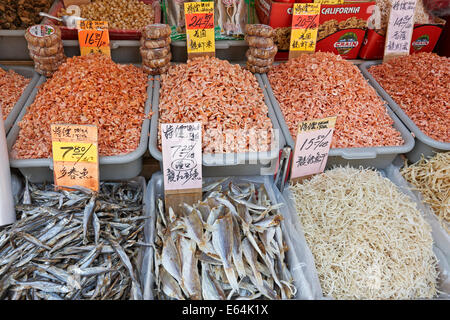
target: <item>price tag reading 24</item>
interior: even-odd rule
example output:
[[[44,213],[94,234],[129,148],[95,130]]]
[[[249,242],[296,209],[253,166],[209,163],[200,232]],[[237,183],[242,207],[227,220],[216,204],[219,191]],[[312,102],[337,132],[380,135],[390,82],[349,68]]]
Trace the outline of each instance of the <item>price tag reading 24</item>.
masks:
[[[214,22],[214,2],[210,1],[206,2],[188,2],[184,3],[186,27],[187,49],[188,55],[215,55],[215,45]]]
[[[292,164],[291,179],[300,178],[323,172],[326,165],[337,116],[328,118],[302,122],[299,124],[298,131]]]
[[[92,53],[101,53],[106,55],[111,56],[108,26],[108,23],[105,21],[77,21],[78,36],[81,56],[83,56]]]
[[[318,3],[295,3],[293,9],[293,13],[291,33],[290,43],[289,58],[293,58],[303,53],[313,53],[315,50],[317,39],[317,34],[319,25],[320,9],[321,5]]]
[[[66,125],[52,124],[51,128],[55,189],[60,189],[62,185],[67,187],[76,186],[82,186],[95,191],[99,190],[98,144],[98,138],[97,127],[93,125]]]

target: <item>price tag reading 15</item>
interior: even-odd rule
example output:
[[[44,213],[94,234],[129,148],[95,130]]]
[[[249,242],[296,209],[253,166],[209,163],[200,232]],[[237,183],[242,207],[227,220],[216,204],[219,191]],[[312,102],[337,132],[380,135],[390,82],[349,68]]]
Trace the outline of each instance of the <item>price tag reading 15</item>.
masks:
[[[77,23],[79,44],[80,46],[80,52],[82,56],[92,53],[101,53],[106,55],[111,56],[109,42],[109,38],[108,23],[105,21],[78,21]]]

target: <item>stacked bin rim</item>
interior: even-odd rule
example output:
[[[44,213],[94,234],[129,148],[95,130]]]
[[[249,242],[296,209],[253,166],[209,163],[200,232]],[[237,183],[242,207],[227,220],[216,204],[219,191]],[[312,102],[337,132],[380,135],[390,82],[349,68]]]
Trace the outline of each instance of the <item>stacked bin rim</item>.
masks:
[[[142,168],[142,159],[147,149],[150,120],[145,118],[142,124],[140,139],[137,149],[127,154],[112,156],[99,156],[99,163],[100,180],[119,180],[130,179],[139,175]],[[53,171],[53,162],[52,158],[29,159],[14,159],[10,157],[10,165],[12,168],[25,169],[30,173],[28,174],[23,173],[32,183],[40,183],[49,180],[46,178],[49,170]],[[7,136],[7,141],[8,151],[10,152],[18,137],[20,130],[18,125],[26,113],[27,109],[34,101],[40,87],[48,79],[42,75],[22,109],[16,121]],[[153,81],[148,77],[147,97],[144,111],[146,115],[150,113],[151,109],[152,93]],[[126,168],[123,166],[129,166]]]
[[[33,67],[29,66],[4,65],[0,65],[0,69],[1,68],[6,71],[12,70],[18,74],[22,75],[26,78],[30,79],[30,82],[24,90],[22,94],[11,110],[8,116],[4,122],[5,130],[5,134],[8,134],[9,131],[14,124],[23,107],[39,80],[40,76],[39,74],[35,72]]]
[[[373,167],[383,169],[393,162],[396,156],[400,154],[406,153],[412,150],[414,146],[414,138],[408,130],[390,108],[385,104],[386,109],[390,117],[394,122],[393,127],[399,131],[404,141],[404,145],[398,146],[360,147],[350,148],[334,148],[330,149],[329,154],[328,163],[333,164],[333,160],[338,163],[341,163],[343,158],[345,163],[354,166],[358,166]],[[270,101],[278,119],[282,131],[286,139],[286,144],[293,149],[295,148],[295,139],[291,136],[290,131],[285,121],[282,111],[273,91],[266,73],[262,77],[264,83],[265,89],[270,99]],[[378,96],[382,99],[382,98],[377,91]]]
[[[425,134],[422,130],[420,130],[417,126],[405,112],[392,98],[375,79],[368,70],[372,66],[382,64],[381,60],[376,61],[369,61],[362,63],[359,67],[364,76],[375,89],[380,96],[387,102],[393,111],[401,120],[408,129],[414,134],[416,141],[414,149],[407,154],[407,157],[413,162],[420,160],[421,154],[428,156],[432,156],[435,151],[439,152],[450,150],[450,142],[444,142],[433,139]]]
[[[279,124],[275,113],[270,102],[269,97],[264,89],[263,81],[260,74],[254,74],[258,83],[264,94],[264,101],[268,109],[268,116],[273,124],[273,129],[278,131],[279,145],[275,145],[270,151],[258,152],[229,153],[219,154],[203,154],[202,162],[204,167],[208,167],[216,169],[214,172],[216,176],[224,174],[227,175],[243,175],[233,170],[233,166],[244,165],[244,170],[248,169],[251,175],[250,167],[254,168],[254,164],[247,164],[248,162],[253,163],[258,163],[258,167],[263,168],[259,161],[278,161],[279,153],[281,149],[285,144],[286,140]],[[158,148],[159,113],[159,99],[161,83],[160,76],[155,76],[154,80],[153,104],[153,115],[151,121],[149,144],[149,150],[151,155],[162,164],[162,153]],[[214,159],[215,156],[224,159],[219,162]],[[267,174],[274,174],[272,172]]]

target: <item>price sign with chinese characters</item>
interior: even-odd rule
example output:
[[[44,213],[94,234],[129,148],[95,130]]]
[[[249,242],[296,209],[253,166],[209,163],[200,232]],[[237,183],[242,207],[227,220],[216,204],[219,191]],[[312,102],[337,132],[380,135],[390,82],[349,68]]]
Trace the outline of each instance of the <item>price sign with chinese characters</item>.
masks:
[[[111,56],[108,26],[108,23],[105,21],[77,21],[78,37],[81,56],[83,56],[92,53],[101,53],[106,55]]]
[[[293,13],[291,33],[290,41],[289,58],[294,58],[304,53],[311,53],[315,52],[319,24],[320,10],[320,4],[316,3],[295,3],[293,9]]]
[[[179,213],[179,203],[185,203],[192,204],[201,199],[202,193],[202,126],[200,122],[194,123],[183,123],[161,124],[162,148],[163,162],[164,184],[166,208],[172,207],[175,213]]]
[[[336,117],[330,117],[328,118],[301,122],[299,125],[298,131],[292,164],[291,180],[295,180],[299,178],[305,178],[324,171],[326,164],[336,121]]]
[[[414,15],[416,4],[416,0],[393,0],[391,7],[388,24],[385,44],[384,57],[383,61],[387,61],[397,56],[408,55],[410,51],[411,41],[414,25]]]
[[[189,57],[204,55],[215,56],[215,44],[214,21],[214,2],[209,1],[207,2],[188,2],[184,3],[186,27],[187,52]]]
[[[96,125],[77,125],[53,124],[51,126],[52,146],[54,173],[55,188],[58,189],[62,186],[70,187],[73,186],[82,186],[95,191],[99,191],[99,175],[98,152],[98,133]]]

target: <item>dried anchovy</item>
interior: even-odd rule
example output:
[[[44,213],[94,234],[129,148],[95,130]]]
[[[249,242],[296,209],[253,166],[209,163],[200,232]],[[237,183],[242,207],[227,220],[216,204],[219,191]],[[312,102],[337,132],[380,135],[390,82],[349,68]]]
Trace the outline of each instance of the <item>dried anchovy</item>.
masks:
[[[146,220],[143,214],[143,189],[135,183],[102,183],[98,194],[86,190],[66,191],[53,191],[53,185],[39,186],[30,184],[30,188],[25,190],[24,199],[32,198],[31,204],[17,204],[17,222],[0,231],[0,299],[14,300],[33,299],[96,299],[109,300],[142,299],[138,268],[140,266],[138,254],[144,239],[142,231]]]

